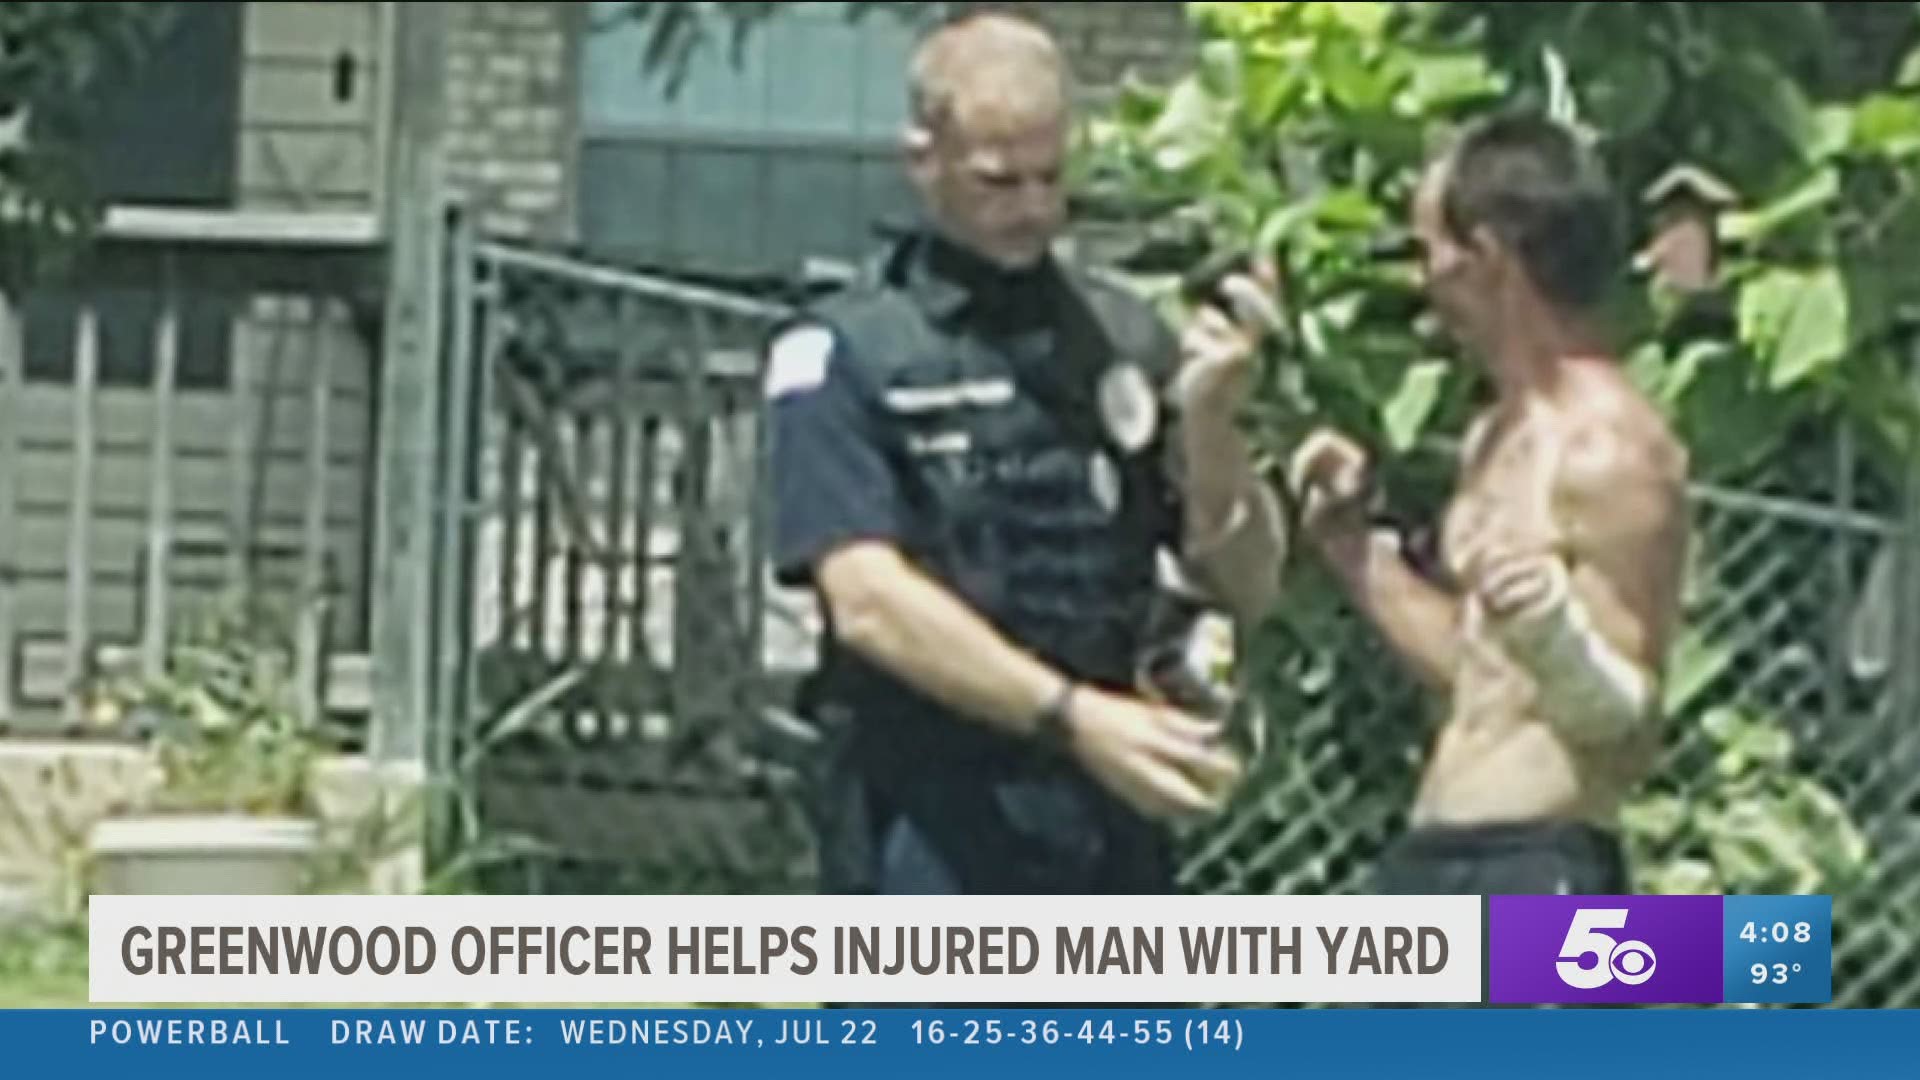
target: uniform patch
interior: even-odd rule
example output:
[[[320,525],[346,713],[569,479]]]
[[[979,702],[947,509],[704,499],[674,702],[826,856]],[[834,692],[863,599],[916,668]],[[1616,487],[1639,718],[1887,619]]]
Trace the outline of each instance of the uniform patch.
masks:
[[[908,452],[916,457],[965,455],[971,451],[972,441],[970,433],[966,431],[955,431],[932,435],[911,435],[908,440]]]
[[[925,387],[901,387],[888,390],[884,396],[888,407],[898,413],[910,415],[947,411],[970,407],[985,408],[1005,406],[1015,400],[1016,388],[1010,379],[989,379]]]
[[[1119,470],[1113,460],[1104,453],[1095,453],[1090,460],[1088,473],[1091,491],[1097,504],[1109,515],[1117,514],[1121,506],[1123,486]]]
[[[833,333],[824,327],[809,326],[789,330],[775,341],[771,349],[765,378],[764,393],[769,401],[816,389],[824,383],[834,344]]]
[[[1127,454],[1139,453],[1152,442],[1159,424],[1159,403],[1151,383],[1143,371],[1135,365],[1125,364],[1111,367],[1102,378],[1099,387],[1099,405],[1103,421],[1116,444]]]

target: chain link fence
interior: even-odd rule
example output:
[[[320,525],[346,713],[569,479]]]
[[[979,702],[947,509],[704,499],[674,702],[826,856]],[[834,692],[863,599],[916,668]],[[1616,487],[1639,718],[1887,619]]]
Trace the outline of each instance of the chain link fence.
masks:
[[[507,248],[479,246],[470,260],[471,344],[482,379],[477,408],[470,645],[453,760],[461,773],[464,851],[485,850],[481,887],[533,891],[788,891],[809,889],[814,859],[805,806],[808,735],[782,712],[810,660],[819,622],[806,601],[772,589],[766,576],[757,352],[784,307]],[[1639,887],[1651,891],[1834,893],[1836,897],[1835,1004],[1920,1007],[1920,733],[1891,690],[1913,643],[1897,639],[1895,492],[1827,439],[1730,489],[1698,491],[1686,639],[1676,651],[1667,757],[1626,817]],[[1182,887],[1195,892],[1327,894],[1363,890],[1374,858],[1401,828],[1437,718],[1373,635],[1324,592],[1329,588],[1304,561],[1291,575],[1288,609],[1254,644],[1248,666],[1269,715],[1268,745],[1243,796],[1217,824],[1187,837]]]

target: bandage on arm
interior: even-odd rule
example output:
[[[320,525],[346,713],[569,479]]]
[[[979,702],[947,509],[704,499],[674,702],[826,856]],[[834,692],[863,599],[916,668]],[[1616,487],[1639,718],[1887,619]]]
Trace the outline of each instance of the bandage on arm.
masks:
[[[1584,743],[1603,743],[1630,735],[1654,712],[1654,689],[1638,664],[1622,654],[1594,625],[1590,613],[1573,588],[1565,565],[1557,562],[1551,599],[1532,611],[1495,625],[1495,632],[1510,656],[1535,679],[1543,718],[1569,738]]]
[[[1226,520],[1206,534],[1196,535],[1190,531],[1183,541],[1182,563],[1207,582],[1205,591],[1243,623],[1255,622],[1265,614],[1278,597],[1280,569],[1287,557],[1287,538],[1283,517],[1274,494],[1250,479],[1230,508]]]

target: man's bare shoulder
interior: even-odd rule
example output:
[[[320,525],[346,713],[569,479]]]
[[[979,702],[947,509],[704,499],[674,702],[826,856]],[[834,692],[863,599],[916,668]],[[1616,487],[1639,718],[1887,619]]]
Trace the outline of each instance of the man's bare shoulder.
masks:
[[[1631,514],[1635,511],[1666,513],[1674,512],[1684,498],[1689,456],[1660,411],[1616,366],[1595,364],[1573,370],[1561,398],[1564,450],[1555,486],[1562,501],[1576,508]]]

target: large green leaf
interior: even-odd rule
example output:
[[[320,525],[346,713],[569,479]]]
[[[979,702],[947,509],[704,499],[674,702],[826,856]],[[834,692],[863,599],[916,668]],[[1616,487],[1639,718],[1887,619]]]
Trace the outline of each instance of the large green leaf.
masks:
[[[1850,342],[1849,299],[1844,279],[1836,267],[1825,267],[1815,270],[1777,269],[1766,272],[1743,288],[1740,304],[1740,321],[1743,338],[1761,354],[1769,357],[1769,388],[1776,390],[1789,389],[1843,358]]]
[[[1806,215],[1825,210],[1837,201],[1842,191],[1838,170],[1824,165],[1783,196],[1753,211],[1728,214],[1723,223],[1723,233],[1727,239],[1736,242],[1752,242],[1761,240]]]
[[[1203,43],[1199,51],[1196,73],[1201,83],[1209,94],[1224,101],[1231,101],[1243,93],[1243,53],[1238,44],[1232,41],[1222,40]]]
[[[1806,90],[1769,57],[1759,53],[1747,53],[1730,68],[1730,90],[1747,115],[1769,126],[1806,161],[1819,158],[1820,126],[1816,112]]]
[[[1436,53],[1416,56],[1410,61],[1408,81],[1400,105],[1409,112],[1423,113],[1444,110],[1497,93],[1502,85],[1485,56],[1473,53]]]
[[[1642,843],[1665,844],[1676,838],[1687,821],[1688,809],[1683,799],[1670,795],[1649,795],[1623,806],[1621,812],[1622,828]]]
[[[1651,127],[1662,114],[1672,93],[1672,80],[1663,59],[1657,54],[1635,50],[1623,50],[1610,57],[1598,74],[1585,82],[1582,92],[1582,120],[1601,129],[1612,139],[1632,138]]]
[[[1328,29],[1337,27],[1367,39],[1378,39],[1385,30],[1393,8],[1393,4],[1378,2],[1311,2],[1300,4],[1302,23],[1310,28]]]
[[[1892,157],[1903,157],[1920,153],[1920,99],[1879,93],[1865,100],[1854,113],[1853,144],[1860,150]]]
[[[1719,895],[1725,891],[1719,872],[1707,861],[1689,858],[1647,867],[1640,872],[1641,890],[1650,895]]]
[[[1670,408],[1687,394],[1704,369],[1710,364],[1732,362],[1732,347],[1724,341],[1703,340],[1690,343],[1670,367],[1658,392],[1659,399],[1663,406]]]
[[[1668,361],[1666,351],[1658,341],[1641,344],[1631,352],[1624,363],[1624,369],[1630,380],[1642,393],[1656,397],[1660,395],[1666,380]]]
[[[1346,111],[1364,114],[1387,110],[1397,89],[1398,75],[1371,57],[1363,43],[1351,38],[1337,37],[1322,41],[1314,56],[1315,70],[1333,102]]]
[[[1385,221],[1385,211],[1364,192],[1353,188],[1341,188],[1327,193],[1316,204],[1314,216],[1320,224],[1336,228],[1352,230],[1367,230],[1379,227]]]
[[[1730,882],[1750,889],[1764,886],[1792,893],[1810,892],[1822,885],[1824,876],[1815,858],[1815,850],[1829,838],[1809,835],[1773,803],[1742,802],[1730,806],[1719,820],[1711,846],[1717,862]]]
[[[1256,55],[1243,58],[1243,85],[1244,123],[1257,139],[1269,133],[1273,126],[1283,122],[1297,105],[1305,86],[1300,66],[1277,57]]]
[[[1667,668],[1663,706],[1665,713],[1670,716],[1683,713],[1732,666],[1736,651],[1728,644],[1705,637],[1696,630],[1688,630],[1673,647]],[[1731,724],[1731,718],[1717,714],[1708,718],[1709,732],[1717,734],[1713,726]]]
[[[1208,91],[1198,80],[1190,78],[1177,85],[1169,96],[1164,109],[1145,135],[1145,142],[1152,153],[1155,167],[1168,172],[1184,172],[1211,156],[1228,133],[1227,105]]]
[[[1405,453],[1416,445],[1441,398],[1442,389],[1452,366],[1444,361],[1424,361],[1410,366],[1396,391],[1382,408],[1382,423],[1392,449],[1398,453]]]

